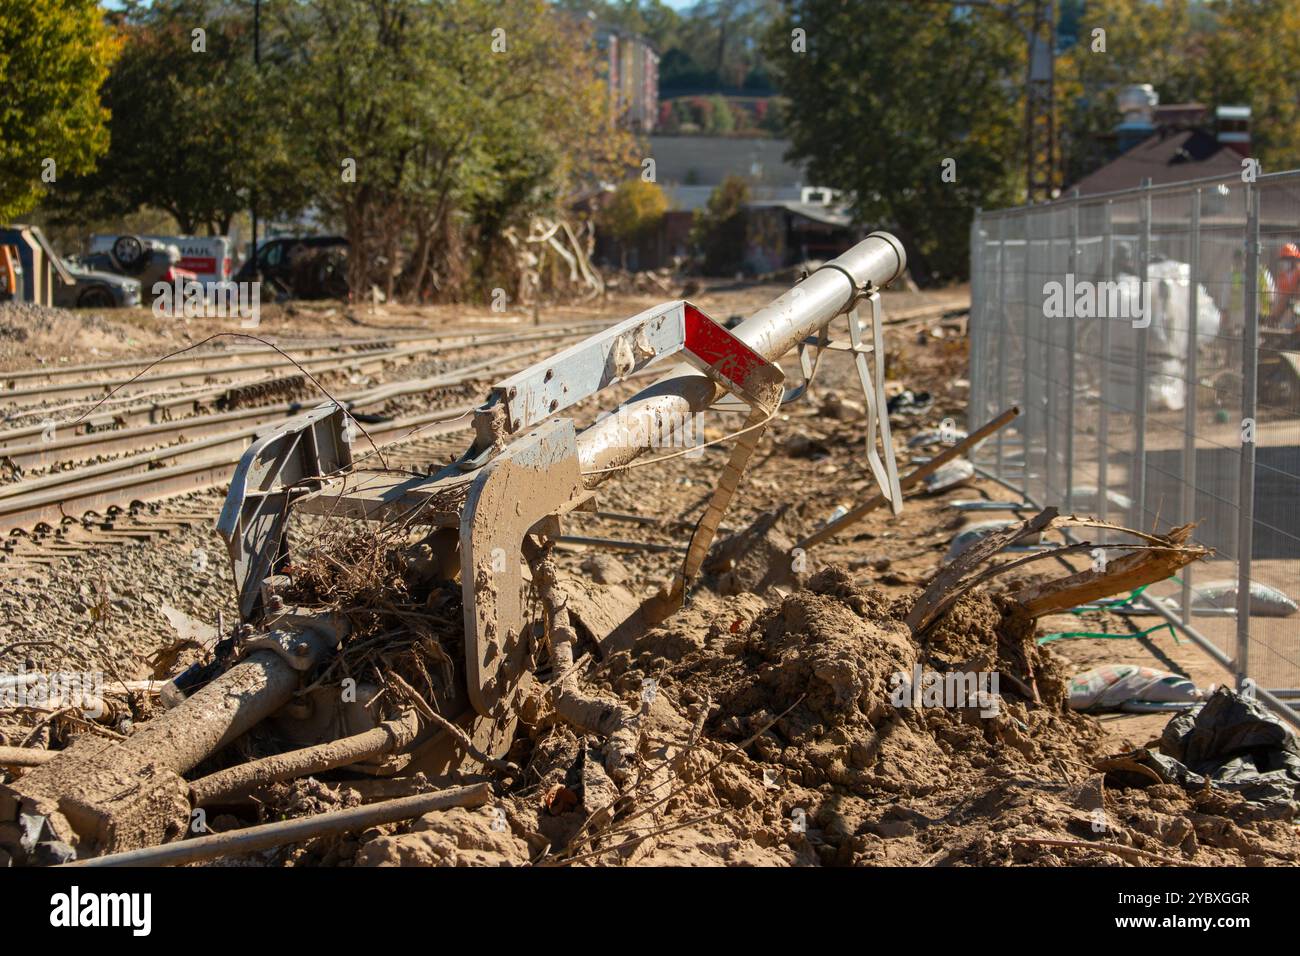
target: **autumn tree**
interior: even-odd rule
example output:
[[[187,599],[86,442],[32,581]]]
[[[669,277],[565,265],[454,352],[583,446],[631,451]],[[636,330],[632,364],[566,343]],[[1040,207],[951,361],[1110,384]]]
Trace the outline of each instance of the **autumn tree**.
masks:
[[[322,0],[308,7],[286,6],[279,20],[295,63],[287,81],[295,95],[295,134],[323,212],[343,224],[350,241],[350,279],[355,290],[375,283],[390,293],[457,295],[473,275],[482,291],[490,290],[507,257],[502,238],[505,229],[542,209],[551,209],[580,186],[613,176],[629,159],[630,137],[616,130],[589,30],[540,0],[500,3],[481,0]],[[399,255],[409,239],[411,255]]]
[[[103,104],[112,113],[110,151],[95,173],[69,182],[52,203],[54,218],[123,217],[146,207],[170,212],[184,233],[227,234],[236,214],[249,208],[255,191],[262,215],[292,214],[308,202],[299,166],[286,133],[286,118],[293,105],[282,86],[278,55],[270,42],[260,70],[254,63],[251,11],[215,0],[158,0],[148,5],[133,5],[123,27],[124,48],[103,89]]]
[[[0,223],[23,215],[37,204],[52,185],[65,176],[88,172],[108,148],[107,111],[99,99],[99,89],[106,77],[116,51],[116,42],[95,0],[0,0]]]
[[[1165,0],[1157,5],[1146,0],[1091,0],[1083,6],[1077,21],[1078,42],[1058,58],[1056,66],[1056,96],[1061,131],[1064,181],[1071,184],[1098,167],[1108,159],[1104,138],[1120,120],[1115,99],[1124,88],[1135,83],[1150,83],[1164,103],[1192,101],[1203,95],[1199,79],[1204,34],[1195,29],[1189,0]]]
[[[968,230],[975,207],[1009,205],[1023,196],[1023,78],[1026,42],[1018,25],[996,6],[874,0],[850,5],[834,0],[792,0],[770,34],[767,48],[790,106],[784,115],[795,159],[807,161],[812,181],[848,192],[858,221],[895,231],[906,245],[913,274],[919,279],[963,275],[967,268]]]
[[[1215,27],[1208,32],[1197,65],[1201,75],[1201,91],[1206,101],[1217,105],[1242,104],[1252,107],[1252,150],[1265,171],[1278,171],[1300,167],[1300,6],[1285,0],[1221,0],[1210,5]]]
[[[662,190],[657,184],[638,177],[620,183],[602,212],[601,218],[603,227],[619,242],[624,268],[626,268],[627,246],[653,231],[661,223],[668,208],[667,200]]]
[[[711,192],[704,208],[696,211],[692,224],[689,242],[701,270],[707,275],[725,275],[734,273],[742,267],[744,258],[745,232],[744,207],[750,200],[750,190],[746,181],[739,176],[729,175]]]

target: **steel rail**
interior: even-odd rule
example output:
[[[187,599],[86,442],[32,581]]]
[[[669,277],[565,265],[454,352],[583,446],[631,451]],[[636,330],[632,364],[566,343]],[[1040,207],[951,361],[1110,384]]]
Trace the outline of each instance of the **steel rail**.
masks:
[[[86,467],[57,472],[25,481],[0,486],[0,530],[32,527],[42,523],[57,524],[67,517],[79,518],[82,514],[136,501],[156,500],[217,485],[228,480],[245,448],[257,435],[266,422],[256,421],[197,440],[133,455]],[[547,335],[548,342],[527,351],[489,358],[444,375],[381,386],[352,396],[349,404],[354,409],[376,404],[394,397],[463,383],[489,371],[551,349],[555,335]],[[442,420],[463,419],[473,407],[465,405],[363,426],[374,441],[419,430],[421,437],[429,437],[469,427],[467,420],[454,428],[437,426]]]
[[[462,335],[463,341],[445,344],[437,348],[415,345],[342,354],[331,354],[298,360],[273,353],[276,357],[265,361],[249,364],[243,356],[228,357],[228,364],[213,368],[192,367],[161,373],[110,379],[34,385],[0,391],[0,403],[15,404],[14,399],[33,399],[40,401],[51,399],[100,398],[112,393],[127,395],[150,388],[207,384],[220,375],[233,383],[256,378],[262,373],[291,372],[300,366],[316,373],[345,369],[370,370],[397,361],[486,345],[508,343],[554,337],[559,330],[533,331],[522,335],[503,333],[488,336]]]
[[[18,445],[0,445],[0,460],[24,470],[47,467],[71,461],[83,461],[110,453],[140,451],[230,431],[234,426],[256,427],[303,412],[320,403],[321,398],[247,408],[132,427],[80,433],[50,441],[37,440]],[[336,398],[351,410],[360,411],[394,398],[467,382],[499,365],[547,350],[551,347],[546,345],[470,364],[441,375],[392,383],[363,390],[337,394]]]
[[[333,338],[279,341],[273,336],[262,336],[282,350],[299,357],[311,352],[334,352],[353,347],[360,354],[369,349],[392,348],[402,344],[460,338],[470,340],[468,344],[477,344],[480,336],[508,336],[512,330],[503,328],[499,330],[489,329],[479,332],[468,332],[462,329],[424,332],[411,332],[365,338],[337,337]],[[20,381],[36,381],[137,368],[143,363],[135,357],[101,362],[0,371],[0,396]],[[209,363],[227,364],[234,360],[261,355],[273,356],[281,353],[267,345],[187,352],[164,356],[154,361],[155,365]],[[598,324],[592,320],[580,323],[551,323],[540,326],[527,325],[520,328],[532,334]]]
[[[0,460],[8,459],[20,468],[40,467],[58,459],[47,453],[84,447],[95,449],[94,454],[138,446],[127,440],[118,441],[112,436],[129,434],[134,429],[111,426],[139,422],[137,433],[142,436],[167,434],[170,428],[180,435],[185,433],[185,422],[195,423],[200,434],[209,431],[203,424],[225,415],[225,420],[236,420],[240,414],[252,419],[260,408],[273,420],[298,413],[316,403],[309,401],[288,402],[204,416],[170,418],[170,411],[190,404],[196,412],[229,391],[230,384],[222,384],[202,393],[186,395],[136,408],[99,412],[74,426],[55,425],[55,435],[62,427],[76,429],[69,437],[46,441],[41,437],[48,427],[45,423],[0,431]],[[369,390],[342,394],[336,397],[353,407],[366,407],[365,398],[373,392],[379,399],[420,391],[421,387],[407,388],[403,386],[423,383],[444,384],[440,375],[435,377],[381,385]],[[580,326],[561,331],[531,332],[522,336],[505,337],[426,351],[430,356],[463,348],[544,340],[548,342],[578,336],[585,327]],[[449,375],[479,366],[471,365],[454,370]],[[537,354],[537,348],[511,356]],[[341,368],[352,364],[345,360]]]

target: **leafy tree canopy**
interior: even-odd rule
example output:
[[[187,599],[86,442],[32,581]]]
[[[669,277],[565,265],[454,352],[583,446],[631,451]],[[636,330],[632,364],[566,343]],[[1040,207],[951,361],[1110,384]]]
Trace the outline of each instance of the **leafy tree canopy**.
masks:
[[[0,223],[24,215],[38,203],[51,185],[64,177],[89,171],[108,148],[107,111],[97,96],[118,46],[95,0],[0,0]]]

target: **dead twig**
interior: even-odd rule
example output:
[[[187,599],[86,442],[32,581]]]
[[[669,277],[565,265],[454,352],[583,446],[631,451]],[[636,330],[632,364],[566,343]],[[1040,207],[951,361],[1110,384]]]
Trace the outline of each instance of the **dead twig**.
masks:
[[[1125,857],[1135,857],[1161,863],[1165,865],[1182,867],[1191,865],[1185,862],[1136,848],[1113,843],[1099,841],[1063,840],[1012,836],[1011,840],[1017,843],[1036,846],[1081,849],[1095,849]]]

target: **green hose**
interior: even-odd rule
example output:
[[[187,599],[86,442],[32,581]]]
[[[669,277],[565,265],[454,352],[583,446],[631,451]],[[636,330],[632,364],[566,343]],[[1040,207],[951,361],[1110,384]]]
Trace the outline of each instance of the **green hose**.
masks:
[[[1173,637],[1176,644],[1183,644],[1172,624],[1166,622],[1138,632],[1127,634],[1118,634],[1102,632],[1055,632],[1036,639],[1035,643],[1039,646],[1059,640],[1079,638],[1110,639],[1136,639],[1167,628]]]

